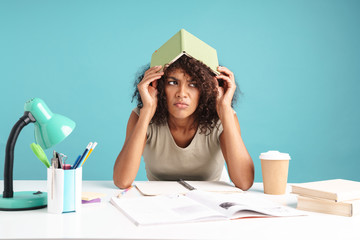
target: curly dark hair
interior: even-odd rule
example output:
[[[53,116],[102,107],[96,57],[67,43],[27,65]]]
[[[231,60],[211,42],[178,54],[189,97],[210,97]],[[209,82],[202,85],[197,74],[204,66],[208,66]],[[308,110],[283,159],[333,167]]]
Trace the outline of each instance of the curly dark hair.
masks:
[[[158,101],[156,111],[151,122],[158,125],[167,123],[168,116],[167,101],[165,91],[165,85],[168,74],[177,69],[181,69],[191,77],[195,81],[200,93],[199,104],[194,114],[196,123],[198,124],[201,134],[210,134],[216,125],[219,119],[216,108],[216,101],[218,93],[213,77],[215,76],[209,67],[196,59],[183,55],[173,63],[164,67],[164,75],[157,81]],[[137,86],[143,78],[146,70],[150,69],[150,64],[144,66],[142,70],[138,72],[134,85],[135,89],[132,99],[132,102],[136,97],[137,103],[137,107],[141,109],[143,105],[140,94],[137,88]],[[235,94],[232,102],[232,106],[236,99],[236,94]]]

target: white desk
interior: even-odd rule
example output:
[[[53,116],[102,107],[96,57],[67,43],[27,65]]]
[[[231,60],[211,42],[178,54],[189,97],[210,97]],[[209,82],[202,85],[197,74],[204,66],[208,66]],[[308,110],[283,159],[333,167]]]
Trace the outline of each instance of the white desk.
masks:
[[[83,204],[81,213],[49,214],[46,208],[37,210],[12,212],[0,211],[0,239],[30,239],[47,239],[60,238],[83,239],[274,239],[278,240],[283,239],[291,240],[296,239],[360,239],[360,216],[350,218],[332,215],[311,213],[307,216],[301,217],[267,218],[247,219],[192,223],[137,227],[108,201],[120,192],[111,181],[83,181],[83,190],[108,194],[101,203]],[[255,183],[250,191],[256,194],[260,194],[278,202],[294,207],[296,206],[296,196],[291,194],[277,196],[263,195],[261,183]],[[46,181],[14,181],[14,191],[30,191],[35,190],[46,191]],[[4,181],[0,181],[1,187]],[[129,191],[129,195],[134,194]]]

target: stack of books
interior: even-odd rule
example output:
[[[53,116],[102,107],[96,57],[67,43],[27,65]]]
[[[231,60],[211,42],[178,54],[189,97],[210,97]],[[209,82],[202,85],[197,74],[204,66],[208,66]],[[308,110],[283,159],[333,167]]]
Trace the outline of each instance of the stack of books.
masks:
[[[298,202],[297,209],[301,210],[332,214],[351,217],[352,216],[360,214],[360,182],[340,179],[331,180],[294,184],[292,186],[292,193],[298,194]]]

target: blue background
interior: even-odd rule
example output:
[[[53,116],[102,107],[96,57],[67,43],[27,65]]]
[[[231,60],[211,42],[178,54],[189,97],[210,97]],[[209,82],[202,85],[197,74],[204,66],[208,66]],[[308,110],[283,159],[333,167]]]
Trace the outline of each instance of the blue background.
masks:
[[[150,62],[151,54],[180,29],[185,29],[217,49],[220,63],[233,71],[243,93],[235,107],[242,130],[242,136],[255,165],[256,181],[262,181],[259,153],[271,150],[287,151],[291,156],[289,182],[299,182],[337,178],[344,178],[360,181],[359,142],[360,130],[360,93],[360,1],[339,0],[257,1],[8,1],[1,0],[0,5],[0,99],[1,112],[0,137],[0,171],[2,180],[4,153],[7,139],[13,125],[22,114],[25,101],[33,97],[41,97],[53,111],[69,117],[77,123],[76,129],[65,141],[46,152],[49,158],[53,149],[69,155],[69,164],[81,153],[90,141],[97,141],[98,145],[84,167],[83,176],[84,180],[111,180],[114,162],[124,142],[127,121],[134,104],[130,102],[133,91],[134,76],[141,66]],[[15,151],[14,179],[46,179],[45,168],[32,152],[29,146],[33,141],[33,126],[28,126],[20,133]],[[146,180],[143,163],[136,179]]]

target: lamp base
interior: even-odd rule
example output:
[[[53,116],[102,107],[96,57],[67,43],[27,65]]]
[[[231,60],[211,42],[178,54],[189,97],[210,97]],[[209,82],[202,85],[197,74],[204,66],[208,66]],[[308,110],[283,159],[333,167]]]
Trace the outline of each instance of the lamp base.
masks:
[[[31,210],[43,208],[47,206],[47,193],[38,191],[37,192],[31,191],[21,191],[19,192],[14,192],[13,198],[3,198],[3,196],[1,193],[0,197],[0,210],[5,211],[12,211]]]

